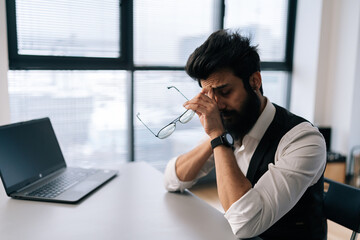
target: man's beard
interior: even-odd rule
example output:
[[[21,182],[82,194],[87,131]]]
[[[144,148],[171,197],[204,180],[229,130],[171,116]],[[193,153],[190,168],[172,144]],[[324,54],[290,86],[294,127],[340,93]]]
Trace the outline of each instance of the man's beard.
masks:
[[[243,106],[240,111],[235,110],[227,111],[228,110],[221,111],[221,116],[225,129],[233,136],[235,140],[241,140],[252,128],[255,124],[257,120],[260,115],[260,100],[258,96],[257,96],[255,92],[250,90],[251,91],[247,91],[247,96]],[[229,117],[231,118],[224,119],[224,117]]]

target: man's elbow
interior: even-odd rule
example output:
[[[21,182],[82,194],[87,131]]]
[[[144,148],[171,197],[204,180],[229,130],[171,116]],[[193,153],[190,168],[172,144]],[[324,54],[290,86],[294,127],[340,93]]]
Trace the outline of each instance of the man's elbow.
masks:
[[[165,189],[169,192],[176,192],[180,191],[179,187],[169,184],[165,183],[164,185]]]
[[[235,229],[232,225],[232,230],[234,234],[237,238],[242,239],[250,238],[258,236],[265,231],[261,229],[260,230],[259,226],[248,226],[247,224],[243,224],[245,225],[235,227]]]
[[[184,192],[185,188],[182,184],[175,182],[169,180],[165,178],[164,181],[164,185],[165,189],[169,192]]]
[[[265,231],[266,231],[270,224],[264,220],[262,209],[259,209],[259,211],[251,217],[249,216],[246,217],[244,216],[240,218],[236,217],[234,219],[234,216],[230,218],[228,216],[227,218],[233,233],[236,237],[241,239],[246,238],[250,238],[258,236]]]
[[[234,234],[237,238],[242,239],[252,238],[258,236],[259,234],[255,232],[249,231],[245,229],[240,229],[236,232],[234,232]]]
[[[164,188],[169,192],[173,192],[178,191],[179,186],[174,184],[165,177],[164,180]]]

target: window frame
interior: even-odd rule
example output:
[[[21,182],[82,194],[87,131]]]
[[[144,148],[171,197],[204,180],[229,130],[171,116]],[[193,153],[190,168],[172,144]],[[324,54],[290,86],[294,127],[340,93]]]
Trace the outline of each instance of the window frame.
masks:
[[[127,138],[129,154],[129,161],[135,161],[134,118],[134,71],[161,71],[165,70],[174,71],[184,71],[184,66],[160,66],[156,65],[150,66],[143,66],[134,64],[133,53],[134,47],[133,38],[133,28],[134,24],[133,13],[133,0],[119,0],[120,8],[120,25],[121,43],[120,50],[123,54],[118,58],[105,58],[73,57],[44,56],[34,55],[19,55],[17,47],[16,17],[15,0],[6,0],[8,40],[9,62],[9,70],[127,70],[129,73],[128,94],[127,111],[128,131]],[[286,36],[285,57],[284,61],[269,61],[261,62],[261,71],[281,71],[289,73],[289,78],[287,83],[286,102],[286,108],[289,108],[290,104],[291,78],[291,73],[293,69],[293,56],[296,18],[297,0],[288,0],[288,7]],[[219,0],[215,1],[217,11],[214,14],[214,31],[220,29],[224,29],[225,5],[225,0]]]
[[[132,1],[124,0],[119,0],[120,10],[120,48],[121,56],[117,58],[84,57],[56,56],[32,55],[24,55],[18,54],[18,46],[16,14],[16,0],[6,0],[8,44],[9,64],[9,69],[12,70],[119,70],[117,69],[128,70],[132,68],[132,38],[130,37],[132,34],[132,28],[127,23],[132,22]]]
[[[120,17],[121,21],[120,26],[121,43],[120,50],[123,54],[118,58],[75,57],[57,56],[23,55],[18,54],[18,43],[16,25],[16,8],[14,0],[6,0],[8,39],[9,63],[9,69],[14,70],[104,70],[184,70],[184,66],[147,66],[135,65],[133,61],[133,0],[120,0]],[[262,70],[277,71],[284,71],[291,72],[293,63],[293,54],[295,30],[296,12],[297,0],[288,0],[288,10],[286,36],[285,57],[285,61],[269,61],[261,62],[261,66]],[[225,0],[218,0],[218,11],[213,18],[218,18],[213,29],[223,29],[224,25],[225,9]]]

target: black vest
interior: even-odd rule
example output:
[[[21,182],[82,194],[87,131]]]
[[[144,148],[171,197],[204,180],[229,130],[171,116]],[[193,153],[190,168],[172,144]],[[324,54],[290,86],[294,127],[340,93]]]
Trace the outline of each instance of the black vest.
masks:
[[[316,184],[308,188],[296,205],[276,223],[259,236],[265,240],[279,240],[283,239],[290,240],[294,240],[298,239],[305,240],[321,240],[326,239],[327,233],[327,227],[323,212],[323,175]],[[268,169],[268,163],[274,163],[275,152],[282,137],[295,126],[306,120],[289,112],[285,109],[274,104],[276,111],[274,118],[255,151],[250,163],[246,178],[247,177],[253,186]]]

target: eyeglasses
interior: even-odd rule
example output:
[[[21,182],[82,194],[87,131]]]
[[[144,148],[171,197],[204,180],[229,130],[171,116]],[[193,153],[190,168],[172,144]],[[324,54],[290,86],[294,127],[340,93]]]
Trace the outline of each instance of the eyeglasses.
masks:
[[[160,139],[162,139],[166,138],[172,134],[175,131],[176,127],[176,122],[178,122],[178,121],[183,124],[184,124],[190,121],[193,117],[195,113],[193,110],[189,109],[188,109],[178,117],[161,129],[160,129],[158,133],[156,134],[142,121],[140,117],[139,118],[140,113],[137,113],[136,117],[137,117],[144,126],[156,137]],[[175,86],[169,86],[168,89],[172,89],[172,88],[176,90],[187,100],[189,100],[189,99],[185,97],[185,95],[178,90]]]

